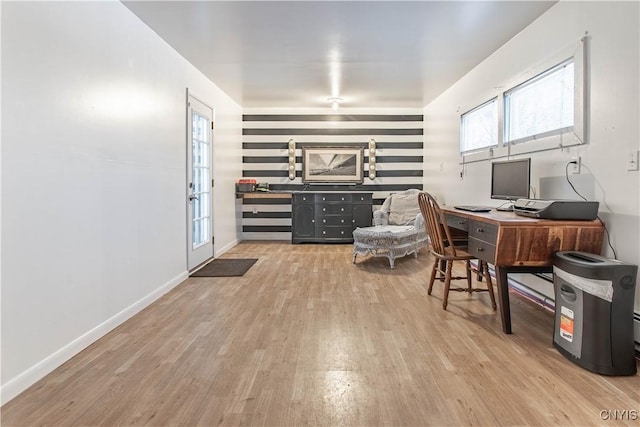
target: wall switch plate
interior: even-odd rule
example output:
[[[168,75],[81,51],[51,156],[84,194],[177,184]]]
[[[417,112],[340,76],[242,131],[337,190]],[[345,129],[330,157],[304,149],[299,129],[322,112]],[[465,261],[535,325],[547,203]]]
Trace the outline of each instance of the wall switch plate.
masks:
[[[572,174],[580,174],[581,170],[581,157],[573,157],[572,156],[571,161],[576,163],[572,163],[570,168]]]
[[[630,171],[638,171],[639,169],[639,164],[640,150],[631,150],[629,153],[627,163],[627,170]]]

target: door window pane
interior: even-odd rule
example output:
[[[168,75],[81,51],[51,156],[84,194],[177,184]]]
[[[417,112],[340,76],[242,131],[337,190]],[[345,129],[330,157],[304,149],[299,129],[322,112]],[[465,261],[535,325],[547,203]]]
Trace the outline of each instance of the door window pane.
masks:
[[[209,241],[210,229],[210,136],[209,129],[210,123],[208,118],[200,114],[196,111],[193,111],[192,116],[192,211],[193,232],[192,245],[195,248]]]

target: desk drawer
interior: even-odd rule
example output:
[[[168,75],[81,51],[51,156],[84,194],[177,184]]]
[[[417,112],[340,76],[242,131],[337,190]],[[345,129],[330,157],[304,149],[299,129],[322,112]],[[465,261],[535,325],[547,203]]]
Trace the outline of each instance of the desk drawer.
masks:
[[[495,246],[497,239],[498,229],[498,225],[477,221],[470,221],[468,230],[469,236],[488,243]]]
[[[445,214],[445,219],[448,226],[455,229],[459,230],[468,231],[468,222],[467,218],[455,215]]]
[[[468,250],[470,254],[482,260],[492,264],[495,263],[496,246],[491,244],[486,241],[471,237],[470,236],[468,243]]]

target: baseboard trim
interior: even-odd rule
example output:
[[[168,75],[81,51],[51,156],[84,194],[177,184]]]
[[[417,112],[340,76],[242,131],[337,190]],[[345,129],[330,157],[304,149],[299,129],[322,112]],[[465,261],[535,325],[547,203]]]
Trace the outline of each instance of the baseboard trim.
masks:
[[[188,278],[187,271],[181,273],[144,297],[58,350],[10,380],[0,386],[0,405],[3,405],[14,398],[51,372],[117,327],[141,311]]]
[[[216,258],[222,255],[234,247],[239,244],[239,241],[236,239],[219,249],[215,251],[215,256]]]

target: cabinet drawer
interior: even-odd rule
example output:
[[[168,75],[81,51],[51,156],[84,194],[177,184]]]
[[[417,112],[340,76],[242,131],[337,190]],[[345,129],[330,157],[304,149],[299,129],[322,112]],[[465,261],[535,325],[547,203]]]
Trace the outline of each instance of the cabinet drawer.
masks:
[[[495,263],[496,246],[491,244],[486,241],[482,240],[472,237],[470,237],[468,241],[468,250],[470,254],[480,259],[489,263]]]
[[[314,194],[300,194],[294,193],[293,196],[293,203],[296,204],[313,204],[315,201]]]
[[[353,237],[352,232],[352,228],[350,225],[347,227],[327,227],[321,226],[317,227],[317,237],[323,238],[327,238],[352,239]]]
[[[337,204],[320,204],[316,206],[316,211],[319,217],[326,215],[347,215],[350,217],[352,213],[351,205]]]
[[[315,199],[317,203],[330,202],[351,202],[352,199],[351,194],[341,193],[319,193],[315,195],[316,199]]]
[[[467,231],[468,229],[468,222],[467,218],[455,215],[451,215],[445,214],[445,219],[448,226],[455,229]]]
[[[476,221],[470,221],[468,230],[469,236],[488,243],[494,245],[496,244],[498,231],[498,226],[494,224]]]
[[[372,203],[372,196],[371,192],[366,194],[353,194],[351,195],[352,201],[354,204],[367,203]]]
[[[317,223],[321,226],[347,226],[352,227],[352,217],[344,215],[342,216],[332,215],[334,216],[322,216],[316,220],[316,224]]]

